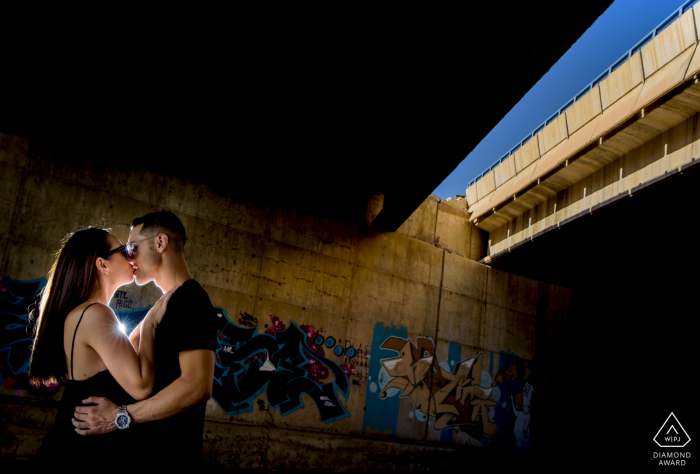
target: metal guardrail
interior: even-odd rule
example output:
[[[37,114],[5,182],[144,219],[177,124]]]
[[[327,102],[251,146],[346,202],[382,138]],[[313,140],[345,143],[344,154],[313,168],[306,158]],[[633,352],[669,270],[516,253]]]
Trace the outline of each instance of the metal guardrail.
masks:
[[[571,106],[588,92],[602,81],[650,41],[659,33],[687,11],[696,3],[700,0],[688,0],[646,35],[621,57],[599,75],[556,112],[548,118],[534,130],[482,173],[470,182],[467,187],[470,187],[480,180],[488,173],[494,169],[512,154],[523,146],[546,126],[555,120]]]

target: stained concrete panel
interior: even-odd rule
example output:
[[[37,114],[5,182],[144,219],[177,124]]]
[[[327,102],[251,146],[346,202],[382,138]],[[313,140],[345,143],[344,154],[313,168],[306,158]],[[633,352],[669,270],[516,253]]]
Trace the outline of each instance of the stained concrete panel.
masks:
[[[364,267],[360,266],[355,269],[352,288],[350,319],[368,322],[373,325],[379,322],[399,324],[407,327],[409,332],[413,332],[425,335],[434,335],[436,329],[439,288],[434,287]]]
[[[361,228],[358,236],[356,264],[418,282],[437,287],[441,279],[442,263],[442,250],[424,242],[402,236],[394,233],[377,231],[367,228]]]
[[[641,109],[683,81],[691,59],[694,52],[694,48],[690,48],[671,61],[646,80],[641,91],[634,107],[635,111]]]
[[[29,148],[29,141],[28,139],[0,132],[0,162],[14,165],[22,167],[26,167],[28,158]]]
[[[443,289],[440,304],[440,311],[437,337],[441,339],[465,345],[478,346],[481,340],[480,336],[481,322],[485,312],[485,303],[456,293],[452,293]]]
[[[163,180],[161,207],[175,212],[179,212],[244,231],[259,235],[263,235],[266,228],[269,209],[263,206],[258,206],[233,199],[204,185],[196,184],[175,178],[166,176]]]
[[[146,202],[155,206],[159,204],[162,186],[163,177],[152,172],[127,166],[120,162],[109,161],[98,157],[94,159],[73,161],[62,157],[58,158],[44,152],[38,152],[31,155],[28,169],[37,174],[44,174],[71,184],[94,188],[100,191]]]
[[[468,205],[470,207],[474,206],[477,202],[478,200],[476,183],[474,183],[466,189],[466,194],[465,194]]]
[[[130,228],[134,218],[142,216],[148,213],[162,210],[155,204],[141,201],[113,193],[104,192],[99,195],[100,201],[96,202],[101,210],[100,217],[100,222],[104,218],[104,223],[97,224],[111,228],[113,233],[123,242],[127,241]]]
[[[514,155],[510,155],[497,166],[495,175],[496,181],[496,187],[499,187],[516,175],[516,160]],[[537,156],[539,156],[539,152],[537,149]],[[535,140],[534,140],[536,145],[536,138]],[[526,147],[529,143],[525,145]]]
[[[263,261],[260,274],[260,282],[257,294],[260,297],[326,312],[345,317],[350,294],[352,267],[351,263],[278,242],[267,242],[265,245]]]
[[[54,249],[60,248],[61,239],[68,233],[89,225],[112,228],[116,236],[124,242],[128,235],[128,228],[133,218],[154,211],[155,207],[143,202],[112,194],[99,191],[93,188],[76,185],[41,174],[25,172],[25,178],[21,187],[15,224],[11,232],[11,239]]]
[[[605,110],[633,89],[643,83],[644,77],[641,59],[641,52],[637,52],[629,59],[621,65],[600,83],[600,91],[603,110]]]
[[[60,248],[61,239],[68,233],[74,231],[81,226],[102,224],[101,192],[90,188],[74,186],[52,178],[46,175],[38,175],[27,171],[21,190],[16,212],[16,222],[11,231],[11,239],[13,240],[56,250]]]
[[[497,352],[502,351],[506,352],[510,351],[519,357],[530,360],[534,359],[536,330],[536,319],[529,315],[487,303],[485,313],[483,339],[482,347],[486,350]]]
[[[483,198],[496,189],[495,175],[494,171],[490,171],[477,182],[477,192],[479,200],[483,199]]]
[[[24,168],[19,166],[4,162],[0,162],[0,206],[3,210],[0,213],[0,238],[7,238],[9,235],[11,223],[19,193],[19,190]]]
[[[270,211],[265,236],[271,239],[325,255],[350,262],[354,257],[355,242],[357,235],[357,225],[329,219],[320,218],[289,210],[272,209]]]
[[[211,286],[204,284],[203,287],[206,290],[213,305],[222,308],[227,312],[229,317],[232,321],[237,322],[240,314],[244,312],[253,315],[257,299],[252,295],[246,294]]]
[[[397,230],[396,233],[410,238],[420,240],[430,244],[434,244],[437,209],[438,207],[438,198],[430,194],[424,201]]]
[[[674,21],[641,49],[645,77],[648,78],[679,55],[679,54],[695,44],[697,40],[693,14],[693,11],[688,11],[678,19]]]
[[[540,155],[543,155],[549,151],[563,140],[568,137],[567,132],[566,114],[562,114],[557,118],[555,119],[540,132],[538,134],[539,145],[540,151]]]
[[[513,156],[514,158],[515,169],[518,174],[541,156],[539,143],[538,142],[538,138],[535,136],[515,152]]]
[[[537,315],[539,294],[538,289],[538,281],[524,277],[489,268],[487,279],[487,303],[518,312],[533,316]]]
[[[443,290],[454,293],[466,296],[477,301],[485,301],[486,295],[486,284],[488,267],[469,259],[463,258],[453,254],[445,253],[445,265],[442,284]]]
[[[594,136],[598,137],[609,131],[614,127],[629,117],[633,111],[632,107],[634,106],[643,87],[643,84],[640,84],[609,107],[605,109],[596,127]]]
[[[569,137],[595,117],[599,115],[602,111],[600,92],[600,87],[597,85],[579,99],[570,107],[565,111],[567,122]]]
[[[55,252],[57,249],[48,249],[15,241],[10,241],[6,248],[3,267],[0,274],[18,280],[33,280],[42,277],[47,278],[48,273],[55,260]]]
[[[472,227],[469,224],[469,215],[467,211],[456,206],[441,201],[438,205],[437,223],[435,231],[436,239],[435,244],[441,248],[446,248],[463,256],[468,257],[469,253]]]
[[[263,238],[253,234],[236,230],[201,219],[184,215],[182,219],[188,236],[188,240],[185,249],[185,255],[194,278],[204,284],[251,295],[255,295],[257,291],[264,248]]]

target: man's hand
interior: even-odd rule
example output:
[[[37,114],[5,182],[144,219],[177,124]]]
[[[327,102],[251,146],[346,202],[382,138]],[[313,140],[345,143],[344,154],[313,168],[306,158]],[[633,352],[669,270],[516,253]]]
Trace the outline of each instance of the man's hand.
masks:
[[[114,421],[116,417],[119,407],[105,397],[90,397],[82,401],[86,404],[92,403],[97,406],[82,406],[76,407],[72,424],[76,427],[75,431],[81,435],[91,435],[108,433],[117,429]]]

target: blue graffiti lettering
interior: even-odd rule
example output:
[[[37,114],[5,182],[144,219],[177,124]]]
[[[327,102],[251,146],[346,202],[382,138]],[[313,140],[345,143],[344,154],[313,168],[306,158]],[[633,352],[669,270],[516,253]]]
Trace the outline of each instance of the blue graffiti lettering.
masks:
[[[18,281],[2,276],[0,280],[0,330],[0,367],[0,384],[8,377],[15,379],[20,375],[28,375],[30,349],[33,340],[28,331],[28,308],[34,301],[46,284],[46,280],[42,278],[28,281]]]
[[[216,361],[213,398],[228,415],[234,415],[253,411],[254,400],[265,391],[270,406],[286,416],[305,406],[300,395],[305,392],[316,404],[322,420],[328,423],[351,416],[339,401],[336,392],[340,392],[347,401],[349,393],[349,379],[339,365],[315,352],[307,345],[307,334],[292,321],[287,329],[268,334],[257,334],[258,328],[244,328],[232,322],[224,310],[216,308],[227,317],[220,319],[218,337],[220,348],[216,352]],[[328,369],[334,375],[334,382],[321,383],[316,373],[327,374]],[[319,370],[319,362],[327,369]],[[325,342],[327,347],[329,340],[335,341],[330,336]]]

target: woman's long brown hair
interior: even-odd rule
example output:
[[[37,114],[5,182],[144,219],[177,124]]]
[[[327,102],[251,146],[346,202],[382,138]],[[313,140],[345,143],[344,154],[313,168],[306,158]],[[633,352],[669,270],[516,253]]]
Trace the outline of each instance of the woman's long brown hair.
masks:
[[[88,300],[93,293],[99,289],[99,277],[95,262],[97,258],[107,255],[110,249],[107,230],[94,227],[88,227],[67,235],[63,240],[63,244],[49,273],[48,281],[42,293],[38,308],[33,311],[32,318],[38,314],[28,376],[29,382],[35,385],[56,383],[64,378],[67,372],[64,349],[64,325],[67,315],[80,304]]]

